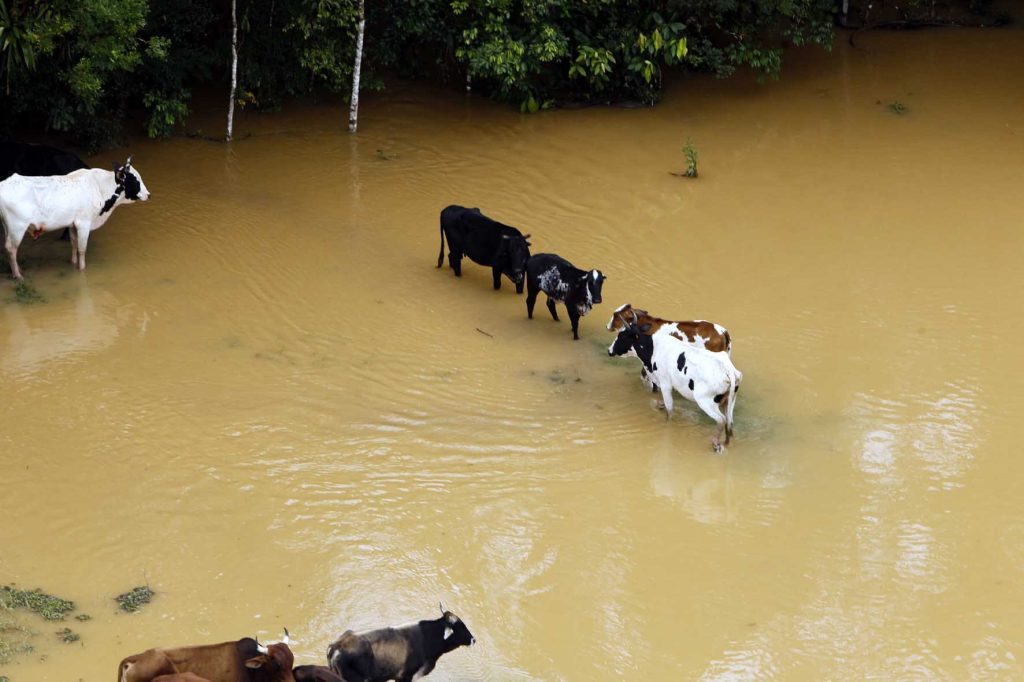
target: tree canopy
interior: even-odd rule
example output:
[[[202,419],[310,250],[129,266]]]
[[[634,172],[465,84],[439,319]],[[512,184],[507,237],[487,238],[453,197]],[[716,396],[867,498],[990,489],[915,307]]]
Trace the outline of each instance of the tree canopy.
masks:
[[[456,84],[470,83],[474,91],[507,101],[528,113],[566,101],[657,101],[665,69],[690,68],[727,76],[745,66],[765,77],[778,77],[785,47],[813,43],[829,48],[840,2],[832,0],[391,0],[367,2],[363,88],[381,88],[383,72]],[[81,144],[91,147],[115,139],[126,124],[139,125],[152,137],[167,136],[187,117],[193,90],[204,85],[229,81],[231,9],[229,0],[0,0],[0,81],[4,103],[0,110],[0,127],[25,126],[62,133]],[[351,86],[358,0],[237,0],[239,35],[238,104],[263,110],[279,107],[289,96],[343,93]]]

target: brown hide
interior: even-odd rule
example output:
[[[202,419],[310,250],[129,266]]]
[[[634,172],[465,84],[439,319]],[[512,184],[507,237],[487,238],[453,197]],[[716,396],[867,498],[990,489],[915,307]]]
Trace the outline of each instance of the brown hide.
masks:
[[[652,335],[665,325],[675,325],[679,331],[673,330],[670,335],[693,344],[698,336],[705,340],[705,349],[714,352],[726,351],[730,349],[731,341],[728,332],[719,333],[714,324],[707,321],[670,321],[650,315],[647,311],[634,308],[628,303],[612,315],[608,325],[610,331],[618,333],[623,327],[623,318],[627,324],[636,320],[638,325],[645,334]]]
[[[154,682],[161,677],[168,676],[177,682],[197,682],[189,677],[180,677],[187,674],[206,682],[295,682],[291,671],[294,660],[291,652],[285,644],[271,644],[267,655],[259,654],[255,639],[245,638],[238,641],[207,645],[161,649],[155,648],[124,659],[119,663],[117,682]]]

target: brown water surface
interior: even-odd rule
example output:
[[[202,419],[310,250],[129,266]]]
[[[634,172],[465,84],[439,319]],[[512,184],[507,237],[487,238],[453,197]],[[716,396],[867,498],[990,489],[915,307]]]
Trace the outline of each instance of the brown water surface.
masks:
[[[347,135],[339,107],[301,108],[241,122],[254,136],[229,146],[188,139],[135,143],[130,150],[153,196],[147,205],[122,207],[91,241],[86,273],[71,271],[66,244],[45,239],[21,249],[26,272],[48,302],[0,305],[0,580],[71,597],[93,620],[67,623],[83,637],[76,645],[57,643],[53,625],[30,617],[37,650],[0,670],[14,681],[112,681],[119,658],[151,647],[293,633],[298,661],[315,663],[340,632],[435,616],[439,600],[465,618],[479,643],[443,658],[432,680],[479,680],[1024,678],[1024,460],[1019,453],[1024,287],[1024,31],[861,35],[858,48],[796,54],[778,83],[692,78],[673,83],[663,104],[653,109],[596,108],[526,116],[481,98],[401,82],[363,100],[360,133]],[[712,424],[684,400],[668,424],[638,382],[636,361],[606,358],[608,314],[627,301],[669,318],[718,320],[733,332],[735,364],[745,373],[734,443],[723,457],[711,453]],[[523,297],[490,290],[488,271],[467,262],[462,280],[436,268],[439,210],[449,202],[471,205],[533,234],[533,247],[606,272],[605,303],[581,323],[581,342],[542,314],[528,322]],[[112,596],[146,582],[159,594],[135,616],[118,613]],[[700,151],[700,179],[674,178],[688,136]]]

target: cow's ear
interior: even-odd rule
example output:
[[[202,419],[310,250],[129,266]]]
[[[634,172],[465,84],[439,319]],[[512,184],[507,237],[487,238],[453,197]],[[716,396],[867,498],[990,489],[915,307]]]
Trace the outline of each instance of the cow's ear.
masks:
[[[266,661],[266,656],[262,655],[246,660],[245,663],[246,668],[251,669],[259,669],[263,667]]]

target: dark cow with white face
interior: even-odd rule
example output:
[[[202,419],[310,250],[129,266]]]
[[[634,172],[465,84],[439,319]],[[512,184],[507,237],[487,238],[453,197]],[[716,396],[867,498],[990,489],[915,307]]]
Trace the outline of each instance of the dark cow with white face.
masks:
[[[478,264],[492,267],[493,288],[498,291],[501,286],[501,274],[505,275],[515,284],[517,293],[522,293],[525,268],[530,255],[528,239],[530,235],[524,235],[516,228],[502,224],[483,215],[478,208],[467,208],[451,204],[440,212],[441,244],[437,267],[442,268],[446,236],[449,249],[449,264],[457,277],[461,277],[461,260],[465,255]]]
[[[547,295],[547,306],[554,320],[559,321],[556,309],[556,301],[564,302],[571,323],[574,341],[579,339],[578,330],[579,319],[590,311],[593,306],[602,302],[602,285],[606,278],[599,270],[580,270],[558,255],[545,253],[532,256],[527,264],[527,305],[528,317],[532,319],[534,306],[538,293],[542,291]]]
[[[390,679],[399,682],[410,682],[430,674],[441,656],[459,647],[472,645],[476,641],[465,624],[453,613],[442,608],[442,617],[436,620],[424,620],[405,626],[381,629],[358,633],[348,630],[328,647],[327,656],[332,670],[347,682],[385,682]]]

